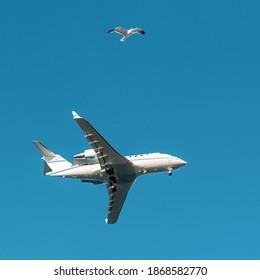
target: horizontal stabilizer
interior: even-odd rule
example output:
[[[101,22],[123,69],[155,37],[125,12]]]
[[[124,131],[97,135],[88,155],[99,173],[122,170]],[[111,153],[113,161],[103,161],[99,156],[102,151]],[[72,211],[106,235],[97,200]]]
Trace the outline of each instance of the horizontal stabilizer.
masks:
[[[54,153],[46,148],[43,144],[36,140],[32,140],[34,144],[43,156],[42,158],[44,161],[44,174],[54,171],[54,172],[63,170],[71,167],[71,163],[59,155]],[[50,175],[52,174],[47,174]]]
[[[56,155],[45,147],[43,144],[36,140],[33,140],[33,142],[42,155],[46,158],[50,158],[48,159],[55,158],[56,156]]]

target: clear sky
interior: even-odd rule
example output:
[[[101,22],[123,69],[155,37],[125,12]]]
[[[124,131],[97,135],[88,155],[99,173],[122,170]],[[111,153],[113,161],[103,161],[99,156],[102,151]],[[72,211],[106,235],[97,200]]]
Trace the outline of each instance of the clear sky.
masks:
[[[0,5],[0,66],[1,122],[0,259],[260,259],[260,146],[260,70],[259,1],[245,0],[187,1],[63,1],[1,0]],[[129,194],[117,224],[106,225],[108,198],[105,185],[94,186],[75,180],[44,177],[41,156],[32,143],[33,138],[39,140],[50,149],[68,159],[90,147],[72,116],[72,109],[84,117],[123,155],[153,152],[169,153],[189,162],[170,177],[166,173],[141,177],[136,183]],[[106,34],[108,30],[117,26],[140,27],[146,31],[145,35],[134,35],[121,44],[119,34]]]

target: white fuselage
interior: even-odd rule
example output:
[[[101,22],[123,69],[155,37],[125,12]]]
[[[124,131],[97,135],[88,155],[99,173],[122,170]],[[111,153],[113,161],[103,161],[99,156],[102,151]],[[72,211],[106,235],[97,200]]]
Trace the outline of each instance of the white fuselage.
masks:
[[[149,154],[142,154],[138,155],[126,156],[127,159],[132,162],[135,172],[136,177],[146,174],[156,173],[161,172],[169,172],[182,166],[186,164],[186,162],[176,157],[172,156],[168,154],[154,153]],[[46,175],[52,176],[56,176],[70,178],[75,178],[91,180],[104,181],[105,183],[105,171],[101,169],[100,164],[95,156],[88,164],[84,165],[75,165],[60,171],[46,173]]]

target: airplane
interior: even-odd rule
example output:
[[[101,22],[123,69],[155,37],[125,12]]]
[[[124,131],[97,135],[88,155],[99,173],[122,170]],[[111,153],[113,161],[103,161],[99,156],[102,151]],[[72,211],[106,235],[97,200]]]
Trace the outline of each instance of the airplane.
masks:
[[[172,171],[185,165],[185,161],[177,157],[168,154],[158,153],[152,153],[127,156],[123,156],[114,149],[95,129],[87,120],[81,117],[74,111],[72,111],[73,117],[82,130],[85,138],[88,142],[92,149],[85,150],[84,152],[74,155],[72,164],[59,155],[54,153],[45,147],[42,143],[37,140],[33,140],[33,142],[43,156],[44,164],[44,175],[58,177],[79,179],[84,183],[100,184],[105,183],[107,188],[109,198],[108,211],[106,222],[108,224],[112,224],[116,223],[127,195],[131,187],[139,176],[152,173],[167,172],[171,177]]]

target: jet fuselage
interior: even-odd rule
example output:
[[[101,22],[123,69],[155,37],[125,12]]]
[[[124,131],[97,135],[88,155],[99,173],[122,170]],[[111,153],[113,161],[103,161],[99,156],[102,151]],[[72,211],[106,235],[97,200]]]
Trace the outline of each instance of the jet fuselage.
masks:
[[[171,175],[171,171],[183,166],[187,163],[179,158],[168,154],[156,153],[151,153],[149,154],[145,154],[126,156],[127,159],[133,164],[134,168],[136,177],[146,174],[156,173],[163,172],[169,172]],[[68,178],[72,178],[87,179],[94,182],[99,181],[105,182],[105,172],[101,168],[97,158],[93,156],[91,159],[90,156],[86,165],[73,165],[69,168],[59,171],[46,173],[46,175],[53,176]]]

